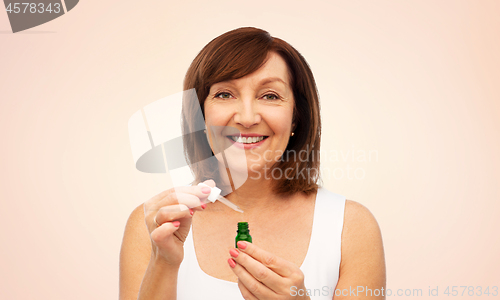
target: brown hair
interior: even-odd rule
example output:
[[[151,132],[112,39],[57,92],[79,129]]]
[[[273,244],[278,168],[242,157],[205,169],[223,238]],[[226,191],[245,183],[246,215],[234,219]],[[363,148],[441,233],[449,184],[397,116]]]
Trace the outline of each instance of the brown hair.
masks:
[[[273,37],[266,31],[250,27],[244,27],[227,32],[209,42],[198,54],[189,67],[184,80],[184,90],[195,89],[203,117],[191,114],[196,111],[194,106],[183,108],[185,117],[182,122],[184,133],[196,131],[193,128],[200,128],[200,124],[194,124],[195,120],[204,120],[204,103],[213,84],[224,81],[240,78],[252,73],[261,67],[265,62],[269,52],[273,51],[280,55],[285,61],[288,67],[290,75],[290,84],[292,88],[295,101],[293,120],[295,126],[293,130],[294,134],[290,139],[282,158],[274,164],[270,171],[281,168],[281,178],[275,180],[274,193],[288,195],[298,192],[309,194],[314,192],[318,189],[320,159],[319,155],[321,128],[319,100],[315,81],[311,70],[302,55],[288,43],[278,38]],[[211,149],[206,137],[201,131],[196,134],[185,134],[183,139],[186,158],[189,163],[194,174],[196,183],[209,179],[218,178],[217,167],[208,163],[194,164],[202,161],[212,155]],[[294,170],[285,174],[286,170]],[[297,156],[301,159],[297,163]],[[293,160],[287,159],[293,156]]]

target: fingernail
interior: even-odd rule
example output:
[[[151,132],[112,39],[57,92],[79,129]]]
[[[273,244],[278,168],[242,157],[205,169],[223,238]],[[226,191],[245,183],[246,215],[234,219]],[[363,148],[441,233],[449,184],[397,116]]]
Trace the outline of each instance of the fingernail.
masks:
[[[203,192],[201,193],[209,194],[211,192],[211,188],[207,187],[202,187],[201,191]]]
[[[228,261],[229,265],[233,268],[237,265],[236,264],[234,260],[230,258],[229,260],[228,258]]]
[[[246,243],[242,241],[238,241],[237,244],[238,248],[242,249],[246,249],[247,245]]]
[[[204,203],[202,203],[201,206],[202,209],[205,209],[206,208],[206,204]]]
[[[195,214],[193,213],[195,212],[191,209],[189,209],[191,215]]]
[[[229,252],[232,257],[237,258],[239,254],[239,252],[237,250],[233,249],[232,248]]]
[[[179,221],[175,221],[171,223],[176,227],[179,227],[180,223]]]

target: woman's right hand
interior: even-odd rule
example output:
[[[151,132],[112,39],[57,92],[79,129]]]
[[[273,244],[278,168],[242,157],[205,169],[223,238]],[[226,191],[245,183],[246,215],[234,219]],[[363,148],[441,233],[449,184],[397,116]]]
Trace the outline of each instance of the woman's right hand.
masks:
[[[176,187],[165,191],[152,198],[144,203],[145,222],[149,232],[152,244],[152,255],[151,259],[176,267],[180,266],[184,256],[183,245],[189,232],[194,211],[203,210],[206,204],[203,203],[207,198],[210,193],[210,187],[190,186]],[[203,182],[211,187],[215,187],[215,183],[212,179]]]

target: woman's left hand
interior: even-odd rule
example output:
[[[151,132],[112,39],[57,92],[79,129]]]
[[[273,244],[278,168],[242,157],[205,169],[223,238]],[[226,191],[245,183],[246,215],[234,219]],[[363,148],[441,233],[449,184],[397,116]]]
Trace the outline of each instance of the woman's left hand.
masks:
[[[238,243],[238,249],[230,249],[231,258],[227,261],[233,271],[238,278],[238,286],[242,294],[245,299],[291,299],[299,300],[311,299],[300,292],[303,296],[299,296],[299,293],[293,292],[300,290],[305,291],[304,282],[304,276],[299,267],[292,263],[262,249],[251,243],[240,241]]]

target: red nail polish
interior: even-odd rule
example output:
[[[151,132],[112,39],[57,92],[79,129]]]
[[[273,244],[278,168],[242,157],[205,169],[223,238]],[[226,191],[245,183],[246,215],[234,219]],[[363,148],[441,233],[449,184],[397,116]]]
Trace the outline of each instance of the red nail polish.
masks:
[[[189,209],[191,215],[195,214],[193,213],[195,212],[191,209]]]
[[[180,226],[180,222],[179,221],[175,221],[171,223],[176,227],[179,227]]]
[[[230,258],[229,260],[228,258],[228,261],[229,265],[233,268],[237,265],[236,264],[234,260]]]
[[[206,208],[206,204],[204,203],[202,203],[201,206],[202,209],[205,209]]]
[[[239,254],[237,250],[233,249],[232,249],[229,251],[231,256],[235,258],[237,258]]]
[[[247,245],[245,242],[239,241],[237,243],[238,248],[242,249],[246,249]]]

